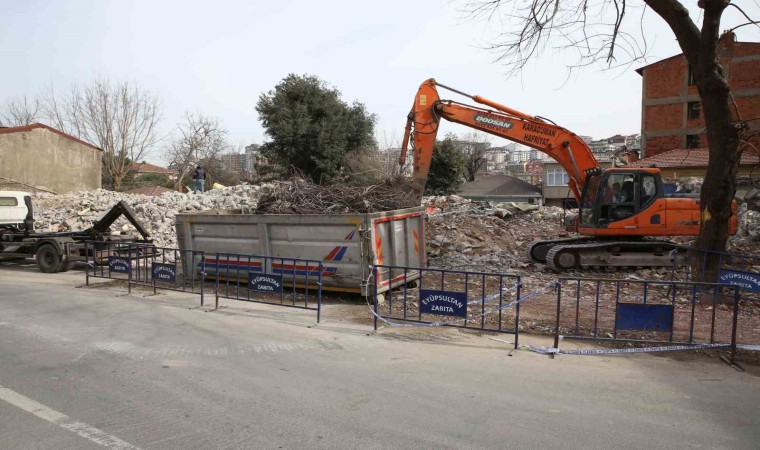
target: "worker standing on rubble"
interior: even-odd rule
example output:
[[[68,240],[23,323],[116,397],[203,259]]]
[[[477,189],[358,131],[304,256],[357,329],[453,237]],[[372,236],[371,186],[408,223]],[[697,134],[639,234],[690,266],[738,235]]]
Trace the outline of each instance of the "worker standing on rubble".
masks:
[[[204,185],[206,177],[205,170],[199,165],[197,165],[193,177],[195,186],[195,191],[202,193],[204,192]]]

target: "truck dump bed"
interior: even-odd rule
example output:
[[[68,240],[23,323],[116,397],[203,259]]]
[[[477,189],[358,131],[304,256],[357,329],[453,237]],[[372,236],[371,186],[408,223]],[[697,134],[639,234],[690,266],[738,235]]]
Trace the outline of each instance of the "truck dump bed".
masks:
[[[418,267],[425,267],[424,208],[419,207],[384,212],[363,214],[316,215],[245,214],[240,210],[214,210],[197,213],[179,214],[175,217],[179,249],[202,251],[210,258],[216,253],[247,254],[323,261],[323,289],[370,294],[367,287],[372,285],[372,264]],[[400,285],[403,275],[394,280],[388,280],[388,270],[380,273],[379,293]],[[415,274],[409,273],[406,278],[407,282],[416,278]],[[214,276],[214,270],[207,267],[208,276]],[[297,280],[303,284],[305,278]],[[316,282],[312,276],[310,283]]]

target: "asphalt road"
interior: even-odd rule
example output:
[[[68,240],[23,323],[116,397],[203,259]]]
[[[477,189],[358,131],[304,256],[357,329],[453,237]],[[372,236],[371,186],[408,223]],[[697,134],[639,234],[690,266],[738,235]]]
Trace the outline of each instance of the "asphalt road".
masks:
[[[175,294],[148,296],[115,286],[95,288],[77,287],[85,281],[81,272],[43,276],[32,268],[0,265],[0,448],[26,449],[133,448],[364,448],[760,448],[760,379],[707,357],[688,358],[641,355],[606,357],[561,356],[553,360],[524,350],[508,356],[509,345],[489,338],[452,330],[387,329],[375,334],[367,326],[331,319],[329,307],[324,313],[324,322],[316,327],[313,313],[225,301],[221,310],[211,313],[197,307],[199,298]]]

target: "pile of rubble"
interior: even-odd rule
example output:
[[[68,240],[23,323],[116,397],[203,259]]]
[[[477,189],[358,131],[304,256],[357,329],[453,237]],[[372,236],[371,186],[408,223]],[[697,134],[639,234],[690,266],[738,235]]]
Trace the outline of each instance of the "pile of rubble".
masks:
[[[101,189],[61,195],[42,193],[35,194],[35,228],[40,231],[84,230],[91,226],[119,201],[125,201],[134,211],[157,245],[163,247],[176,247],[175,217],[178,213],[219,209],[237,209],[252,213],[326,213],[367,212],[399,208],[408,205],[408,200],[395,185],[380,185],[361,189],[347,188],[342,189],[315,187],[310,184],[293,181],[252,186],[244,185],[211,190],[203,194],[170,192],[154,197],[113,192]],[[470,200],[454,195],[426,197],[422,200],[429,216],[426,232],[430,265],[434,267],[496,272],[518,273],[524,276],[542,276],[545,267],[530,260],[529,253],[531,244],[538,240],[569,236],[562,225],[565,212],[561,208],[509,203],[494,203]],[[760,212],[744,209],[741,214],[742,227],[740,233],[730,239],[728,247],[730,251],[755,254],[756,241],[760,241]],[[134,229],[123,217],[111,229],[134,234]],[[639,275],[645,278],[655,279],[666,275],[655,271]],[[683,183],[684,189],[694,188],[696,184]],[[679,242],[688,244],[689,238],[676,238]],[[757,196],[760,203],[760,191]]]
[[[178,213],[216,209],[225,209],[256,208],[262,187],[241,185],[206,192],[185,194],[177,192],[167,192],[159,196],[120,193],[101,189],[58,195],[44,193],[35,195],[34,204],[35,228],[39,231],[54,231],[83,230],[89,228],[119,201],[125,201],[134,211],[138,220],[152,236],[156,245],[163,247],[176,247],[175,218]],[[116,231],[134,233],[134,229],[124,218],[120,218],[111,228]]]
[[[429,217],[426,234],[431,266],[453,269],[465,269],[510,272],[525,269],[534,270],[536,266],[529,257],[529,249],[532,242],[542,239],[568,235],[561,225],[563,210],[557,207],[542,207],[505,203],[475,202],[456,196],[446,197],[426,197],[423,202],[428,207]]]
[[[442,197],[426,197],[423,203],[428,207],[429,217],[426,234],[430,267],[452,269],[497,272],[521,275],[526,284],[539,283],[546,275],[544,265],[533,262],[529,256],[530,246],[535,241],[570,236],[563,226],[563,215],[577,211],[565,211],[558,207],[527,208],[523,205],[499,204],[472,201],[455,196]],[[742,231],[729,239],[727,250],[738,253],[757,254],[757,243],[760,238],[760,212],[748,210],[741,213]],[[631,279],[667,279],[672,276],[671,268],[652,268],[627,272],[624,276]],[[673,237],[678,244],[690,245],[692,237]],[[620,276],[616,271],[610,274]]]
[[[687,177],[689,178],[669,179],[664,179],[663,182],[670,184],[674,184],[676,187],[676,193],[699,193],[701,189],[704,179],[697,177]]]

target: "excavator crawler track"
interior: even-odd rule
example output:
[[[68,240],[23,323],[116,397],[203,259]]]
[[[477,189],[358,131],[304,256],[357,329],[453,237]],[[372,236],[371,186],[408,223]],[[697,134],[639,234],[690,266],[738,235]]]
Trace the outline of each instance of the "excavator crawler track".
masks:
[[[566,238],[536,241],[531,244],[530,251],[531,259],[535,262],[542,263],[546,263],[546,256],[549,250],[558,245],[577,244],[594,241],[594,237],[569,237],[571,238]]]
[[[684,252],[671,253],[676,247],[675,243],[668,241],[642,240],[638,241],[620,241],[596,242],[573,244],[562,244],[554,246],[547,254],[546,265],[555,271],[592,269],[601,268],[617,268],[670,267],[674,265],[682,265],[686,259]]]

